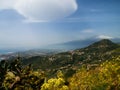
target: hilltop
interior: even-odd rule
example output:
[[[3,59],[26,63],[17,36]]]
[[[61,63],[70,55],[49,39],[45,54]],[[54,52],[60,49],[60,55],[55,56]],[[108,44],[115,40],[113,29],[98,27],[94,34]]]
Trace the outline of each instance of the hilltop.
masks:
[[[66,52],[59,53],[57,54],[38,56],[27,58],[20,58],[20,57],[12,61],[8,62],[6,60],[0,61],[0,86],[0,90],[10,89],[11,90],[22,89],[26,89],[26,90],[30,89],[32,90],[36,89],[43,90],[52,90],[53,88],[57,90],[70,90],[68,89],[77,90],[75,89],[81,90],[85,89],[100,90],[119,90],[120,88],[119,80],[120,76],[120,72],[118,72],[120,69],[120,47],[119,45],[112,42],[109,40],[105,39],[98,42],[96,42],[89,46],[84,48]],[[22,60],[24,64],[21,63],[20,59],[22,59]],[[31,64],[33,64],[33,68]],[[43,70],[38,70],[41,69]]]
[[[102,39],[104,40],[101,40],[90,45],[84,48],[74,50],[66,52],[64,52],[60,53],[47,56],[37,56],[25,59],[22,60],[25,65],[27,65],[29,63],[33,64],[34,69],[38,69],[38,68],[43,70],[47,72],[51,75],[53,75],[59,70],[65,71],[63,72],[68,76],[73,73],[83,65],[84,65],[90,68],[92,67],[97,66],[101,63],[105,61],[105,60],[112,59],[112,57],[117,56],[120,54],[120,46],[107,39]]]

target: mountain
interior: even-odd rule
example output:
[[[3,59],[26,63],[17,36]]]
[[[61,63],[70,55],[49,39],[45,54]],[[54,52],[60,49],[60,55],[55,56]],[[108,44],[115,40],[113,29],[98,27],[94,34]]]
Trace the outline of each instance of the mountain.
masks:
[[[1,49],[0,52],[0,60],[9,59],[17,57],[19,55],[22,57],[31,57],[35,56],[48,55],[57,53],[65,51],[72,50],[79,48],[81,48],[87,46],[96,41],[98,40],[91,38],[90,39],[82,40],[77,40],[63,43],[52,45],[46,46],[42,48],[44,49],[41,49],[37,48],[39,49],[24,50],[22,48],[16,49]]]
[[[59,52],[71,50],[82,48],[83,48],[91,44],[100,40],[101,40],[101,38],[97,38],[97,36],[92,37],[87,39],[81,40],[75,40],[69,41],[62,43],[54,44],[42,47],[35,49],[31,49],[27,50],[24,48],[9,49],[0,49],[0,55],[4,55],[17,54],[15,53],[19,54],[18,53],[22,55],[23,56],[30,56],[28,55],[33,56],[35,56],[43,54],[44,55],[48,54],[52,52]],[[114,38],[110,39],[110,40],[115,43],[119,43],[120,45],[120,38]]]
[[[52,48],[59,49],[57,48],[67,50],[72,50],[76,49],[83,48],[95,42],[102,40],[102,39],[96,37],[92,37],[87,39],[81,40],[75,40],[66,42],[53,45],[49,46],[49,48]],[[120,38],[114,38],[110,39],[112,42],[116,43],[120,43]]]
[[[94,44],[87,46],[89,47],[84,48],[91,52],[92,51],[98,53],[96,52],[100,52],[103,53],[117,48],[118,46],[119,48],[118,44],[116,44],[111,41],[107,39],[104,39],[98,42],[92,43]]]
[[[94,42],[98,41],[98,40],[91,38],[93,39],[89,38],[91,39],[81,40],[75,40],[67,42],[54,45],[53,44],[54,48],[59,48],[68,50],[72,50],[85,47],[93,43]]]
[[[27,65],[29,63],[33,64],[34,69],[38,69],[39,68],[46,71],[47,73],[48,71],[49,77],[51,74],[51,76],[55,74],[58,70],[63,70],[65,72],[66,76],[68,76],[75,72],[78,69],[83,65],[88,66],[92,66],[90,65],[94,66],[98,65],[106,60],[112,59],[114,57],[120,55],[120,46],[107,39],[103,39],[103,40],[96,42],[84,48],[74,50],[60,53],[55,54],[46,56],[37,56],[25,59],[22,60],[25,65]]]

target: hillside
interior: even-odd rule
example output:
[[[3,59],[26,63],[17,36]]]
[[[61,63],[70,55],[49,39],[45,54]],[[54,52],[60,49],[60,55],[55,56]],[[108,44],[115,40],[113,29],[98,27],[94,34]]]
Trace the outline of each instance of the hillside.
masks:
[[[54,90],[120,90],[120,47],[119,45],[114,43],[109,40],[104,39],[98,42],[96,42],[89,46],[85,48],[75,50],[67,52],[60,53],[47,56],[37,56],[25,59],[26,58],[20,58],[20,57],[14,60],[8,60],[10,61],[4,60],[0,61],[0,90],[53,90],[54,87]],[[21,63],[20,59],[22,59],[23,63]],[[31,64],[33,64],[33,68],[32,66]]]
[[[20,51],[5,53],[7,54],[0,54],[0,60],[13,59],[17,57],[18,57],[18,55],[23,58],[28,58],[36,56],[43,56],[50,55],[58,53],[63,52],[63,50],[53,49],[32,49],[30,50]],[[0,51],[1,51],[1,50],[0,49]]]
[[[51,78],[47,76],[47,77],[45,76],[46,72],[39,70],[33,70],[30,64],[26,66],[23,65],[19,60],[19,59],[12,61],[14,62],[8,63],[6,60],[0,61],[0,90],[54,90],[52,89],[57,90],[120,90],[120,57],[119,55],[113,58],[114,59],[107,60],[104,62],[100,64],[97,67],[89,69],[84,65],[79,69],[71,76],[67,77],[65,77],[65,74],[60,70],[57,71],[56,75]],[[71,74],[70,70],[69,73],[70,74]]]
[[[120,46],[117,44],[116,44],[109,40],[105,39],[97,42],[96,42],[89,46],[84,48],[71,51],[55,54],[47,56],[37,56],[25,59],[22,60],[25,65],[28,65],[26,64],[31,63],[33,65],[34,69],[39,69],[37,68],[44,70],[50,74],[53,75],[59,70],[63,70],[66,75],[68,74],[68,76],[73,73],[83,65],[87,66],[89,68],[98,66],[101,62],[106,61],[104,60],[112,59],[112,57],[120,55]]]
[[[82,48],[87,46],[93,43],[101,40],[101,38],[99,38],[96,36],[92,37],[86,39],[80,40],[75,40],[69,41],[62,43],[55,44],[47,46],[50,48],[53,48],[56,49],[54,48],[59,49],[57,48],[64,50],[62,49],[68,50],[72,50]],[[113,41],[111,42],[118,43],[119,45],[120,41],[120,38],[114,38],[109,40]],[[47,48],[47,47],[46,46],[46,48]]]

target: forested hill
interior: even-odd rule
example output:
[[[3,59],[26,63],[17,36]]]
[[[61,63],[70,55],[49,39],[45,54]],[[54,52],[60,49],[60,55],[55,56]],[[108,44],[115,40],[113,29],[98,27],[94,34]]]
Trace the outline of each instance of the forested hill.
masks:
[[[120,90],[120,47],[119,45],[114,43],[109,40],[104,39],[98,42],[96,42],[89,46],[84,48],[71,51],[67,52],[60,53],[47,56],[38,56],[30,58],[25,59],[21,58],[20,57],[14,60],[4,60],[0,61],[0,90],[54,90],[104,90]],[[22,62],[19,60],[22,59]]]
[[[97,42],[96,42],[89,46],[84,48],[71,51],[60,53],[48,56],[37,56],[26,59],[24,59],[22,60],[23,64],[28,65],[26,64],[30,63],[32,64],[34,69],[39,69],[37,68],[44,70],[49,73],[49,72],[53,74],[54,74],[59,70],[63,70],[66,74],[70,72],[73,72],[80,68],[82,65],[86,65],[88,67],[96,66],[100,64],[102,62],[106,60],[111,59],[115,56],[116,56],[120,55],[120,46],[117,44],[116,44],[109,40],[105,39],[102,40]]]

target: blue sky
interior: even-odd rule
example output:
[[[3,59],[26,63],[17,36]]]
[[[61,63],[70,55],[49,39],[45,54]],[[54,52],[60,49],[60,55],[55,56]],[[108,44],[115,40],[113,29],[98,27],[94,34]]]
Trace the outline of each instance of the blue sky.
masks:
[[[86,39],[91,37],[100,38],[111,38],[120,38],[120,30],[119,32],[120,26],[120,0],[43,0],[0,0],[0,49],[7,48],[27,48],[25,49],[39,48],[46,45],[65,42],[75,40],[81,40]]]

